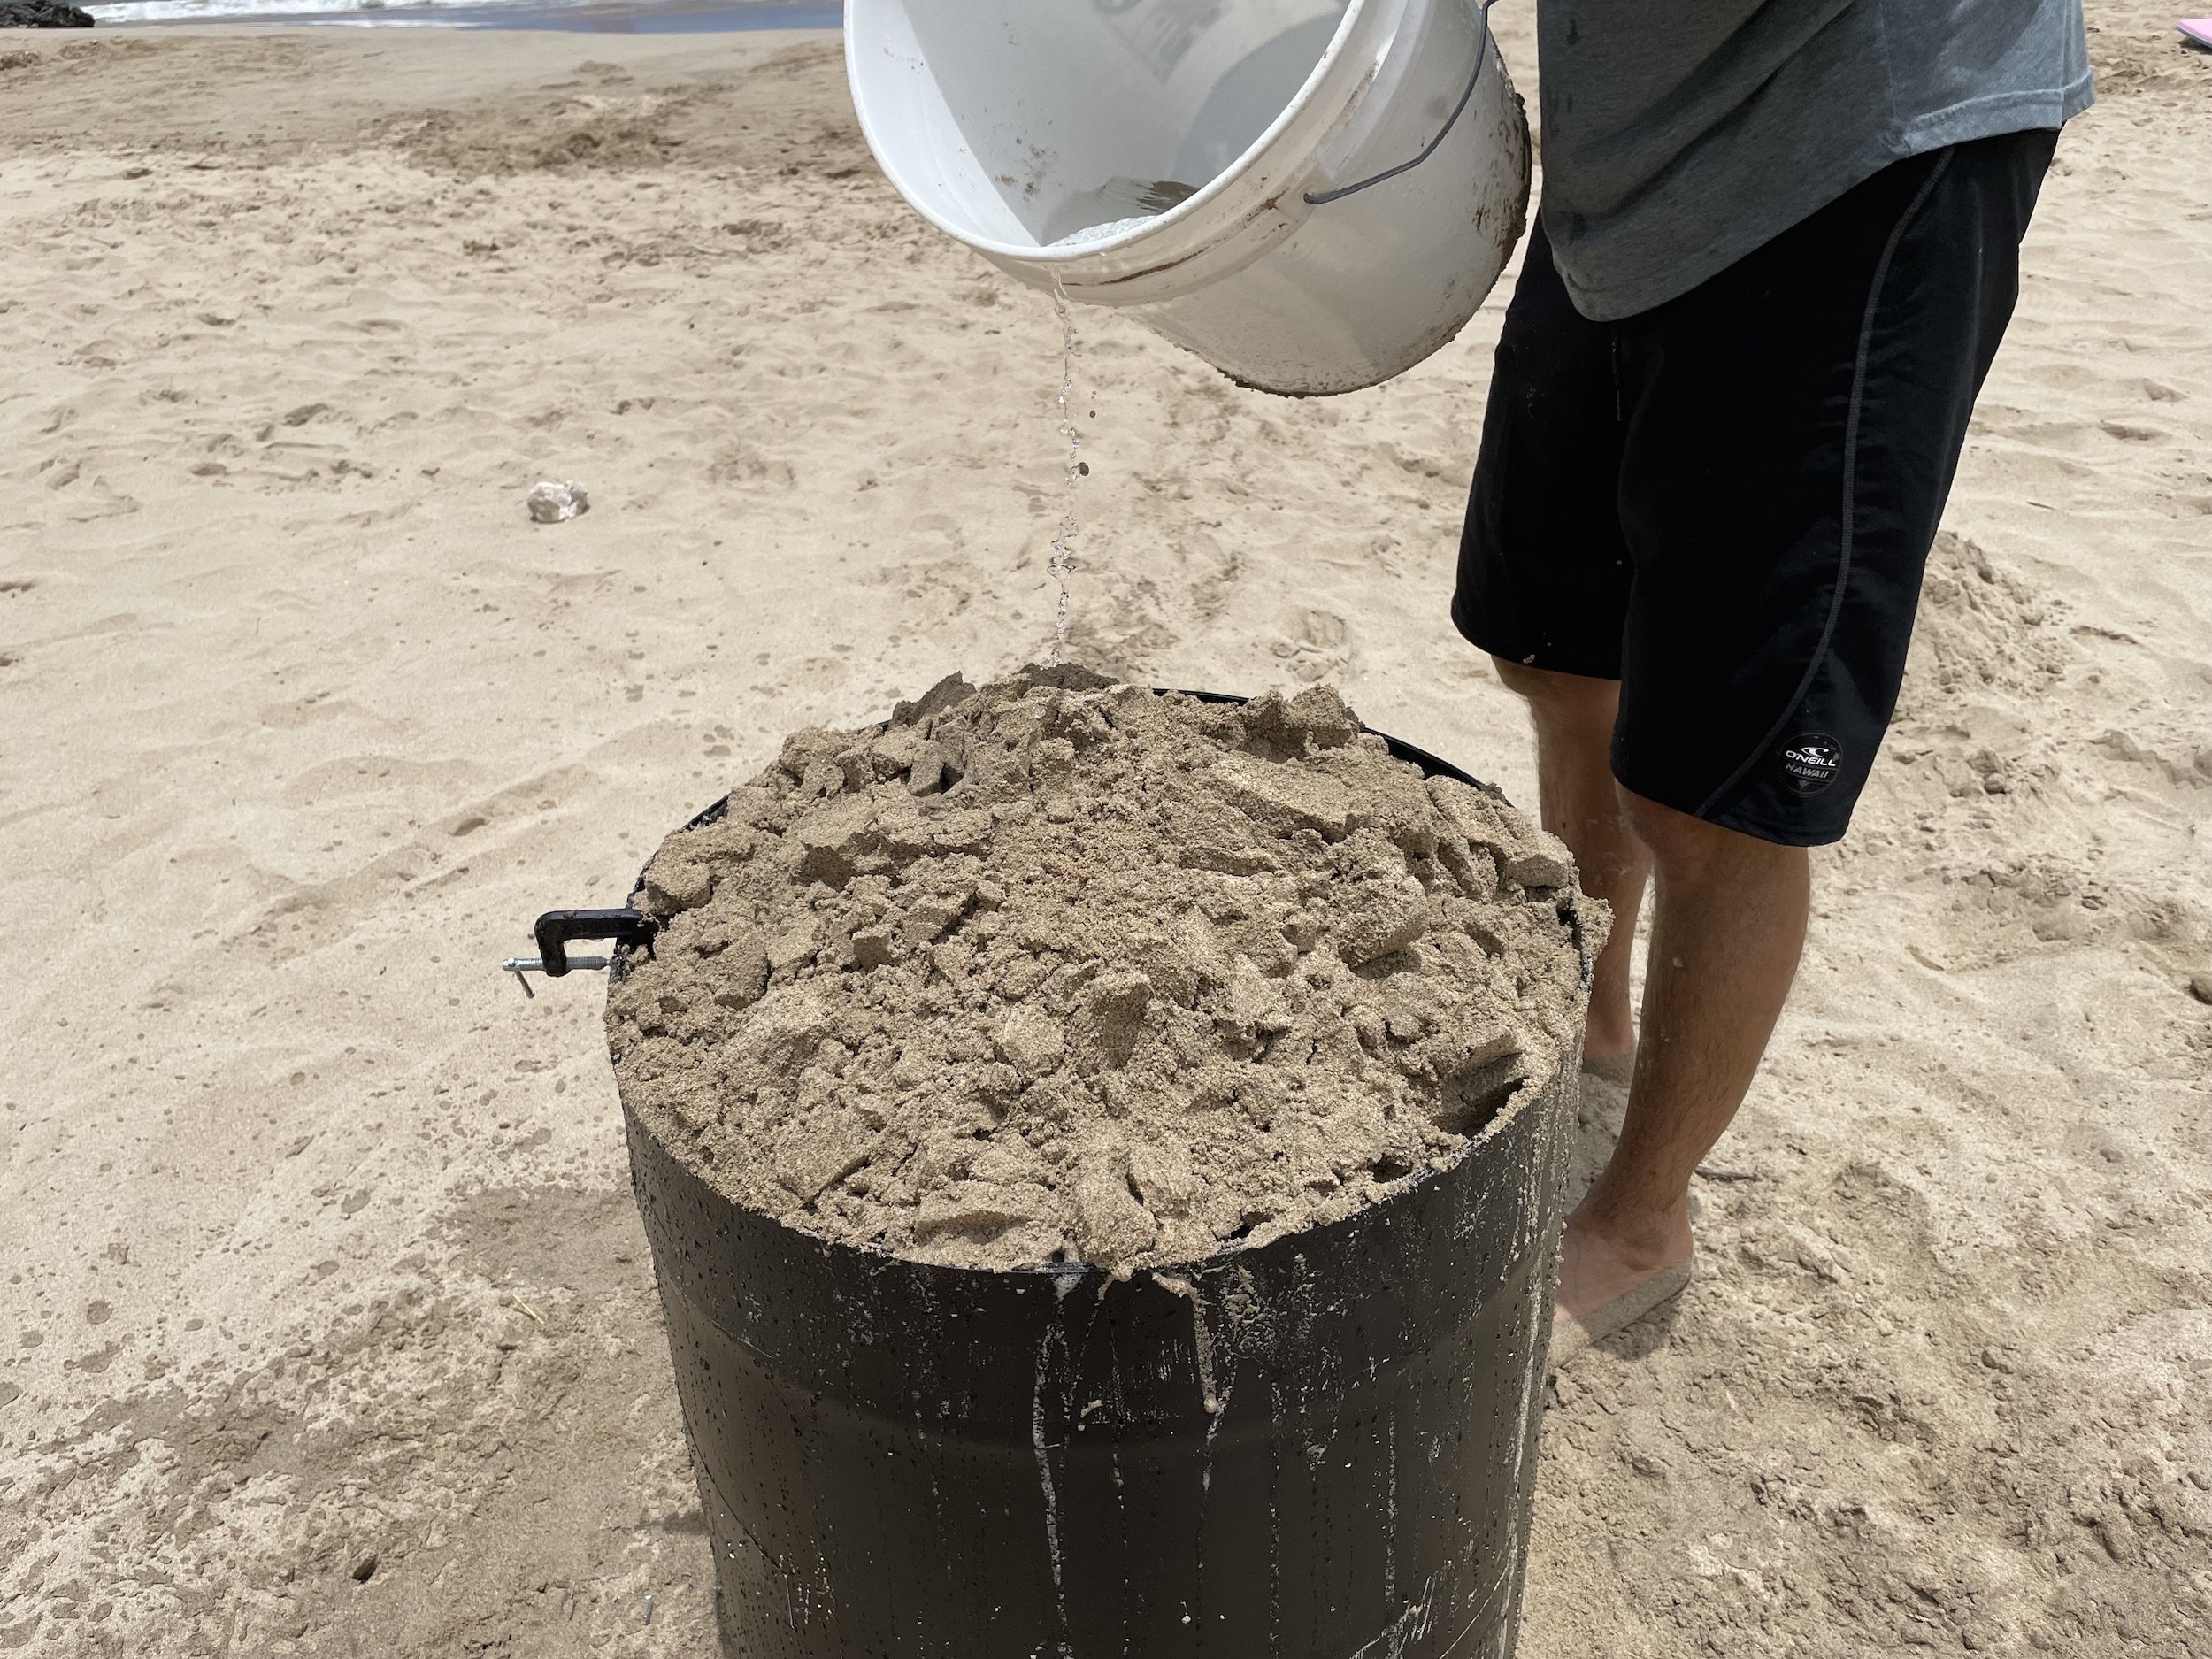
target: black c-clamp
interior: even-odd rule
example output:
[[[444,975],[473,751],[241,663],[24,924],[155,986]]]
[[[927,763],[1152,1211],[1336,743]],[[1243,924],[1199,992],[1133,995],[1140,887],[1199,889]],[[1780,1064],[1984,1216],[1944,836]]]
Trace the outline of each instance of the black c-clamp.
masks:
[[[534,971],[557,979],[577,970],[603,971],[611,966],[611,956],[569,956],[566,947],[571,941],[608,940],[619,946],[649,948],[659,926],[654,918],[636,910],[626,907],[611,909],[574,909],[549,911],[538,917],[532,932],[540,954],[534,957],[510,957],[502,962],[502,970],[514,973],[527,995],[534,995],[526,975]]]

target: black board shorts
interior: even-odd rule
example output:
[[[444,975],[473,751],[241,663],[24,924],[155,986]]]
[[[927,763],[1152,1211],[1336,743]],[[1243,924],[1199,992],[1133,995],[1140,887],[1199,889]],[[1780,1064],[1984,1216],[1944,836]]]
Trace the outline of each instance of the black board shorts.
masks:
[[[2016,300],[2019,246],[2057,136],[2039,129],[1974,141],[1893,164],[1685,296],[1618,322],[1592,323],[1573,309],[1540,224],[1502,328],[1461,550],[1452,619],[1472,643],[1511,663],[1622,682],[1611,768],[1628,791],[1720,826],[1786,846],[1824,845],[1842,836],[1895,707],[1925,563],[1978,392]]]

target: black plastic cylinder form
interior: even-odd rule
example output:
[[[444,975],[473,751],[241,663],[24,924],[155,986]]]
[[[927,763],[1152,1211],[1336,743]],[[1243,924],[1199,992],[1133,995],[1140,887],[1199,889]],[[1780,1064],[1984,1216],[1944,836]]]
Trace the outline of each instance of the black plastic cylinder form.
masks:
[[[814,1237],[734,1204],[706,1185],[626,1109],[634,1184],[655,1260],[683,1415],[716,1557],[723,1646],[734,1659],[1502,1659],[1513,1650],[1532,1494],[1555,1248],[1579,1058],[1569,1055],[1560,1072],[1513,1095],[1459,1159],[1346,1219],[1123,1281],[1081,1263],[1007,1272],[930,1265]],[[1429,771],[1464,774],[1394,743]]]

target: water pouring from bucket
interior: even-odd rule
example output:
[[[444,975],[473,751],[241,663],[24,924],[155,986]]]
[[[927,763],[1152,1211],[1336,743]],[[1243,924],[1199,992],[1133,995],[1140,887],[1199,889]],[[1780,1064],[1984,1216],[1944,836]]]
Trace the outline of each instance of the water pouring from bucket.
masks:
[[[1479,5],[1468,0],[848,0],[845,41],[851,88],[863,130],[887,176],[922,216],[1032,287],[1125,311],[1245,385],[1288,396],[1325,396],[1378,384],[1419,362],[1456,335],[1495,282],[1525,225],[1531,166],[1526,119]]]
[[[1061,520],[1051,544],[1048,569],[1056,584],[1054,641],[1049,659],[1055,663],[1065,660],[1071,618],[1072,599],[1071,580],[1079,531],[1074,498],[1080,478],[1089,470],[1080,458],[1081,442],[1072,408],[1077,336],[1066,295],[1056,286],[1053,296],[1056,316],[1062,331],[1062,377],[1057,396],[1058,431],[1066,450]]]

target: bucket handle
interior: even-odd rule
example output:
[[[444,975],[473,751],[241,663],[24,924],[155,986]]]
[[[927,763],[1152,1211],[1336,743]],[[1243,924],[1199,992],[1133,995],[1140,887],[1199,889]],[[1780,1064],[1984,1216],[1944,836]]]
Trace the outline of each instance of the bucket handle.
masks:
[[[1486,13],[1495,0],[1479,0],[1474,8],[1479,16],[1483,38],[1475,71],[1455,108],[1433,139],[1412,159],[1355,183],[1328,190],[1305,193],[1302,199],[1310,206],[1319,206],[1333,203],[1409,172],[1425,161],[1440,148],[1472,98],[1491,51],[1491,39]]]

